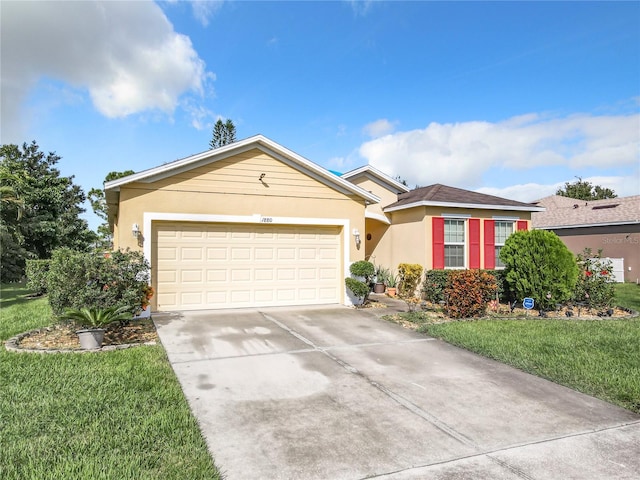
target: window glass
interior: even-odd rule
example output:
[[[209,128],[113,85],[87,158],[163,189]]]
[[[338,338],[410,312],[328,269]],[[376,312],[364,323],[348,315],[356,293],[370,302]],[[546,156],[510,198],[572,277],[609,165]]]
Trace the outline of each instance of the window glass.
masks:
[[[445,268],[464,268],[465,264],[465,220],[449,219],[445,219],[445,236],[445,248]]]

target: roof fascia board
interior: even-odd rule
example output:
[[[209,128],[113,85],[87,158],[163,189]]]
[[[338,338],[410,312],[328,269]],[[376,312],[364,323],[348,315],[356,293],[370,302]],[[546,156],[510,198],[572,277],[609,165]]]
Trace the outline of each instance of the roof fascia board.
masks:
[[[416,207],[425,206],[425,207],[432,206],[443,207],[466,208],[478,209],[497,210],[519,211],[536,212],[541,212],[545,211],[545,208],[532,206],[528,207],[496,205],[486,204],[472,204],[449,202],[420,201],[409,204],[393,207],[383,209],[384,212],[392,212]]]
[[[546,230],[552,230],[569,229],[578,228],[601,227],[609,226],[628,225],[633,225],[640,224],[640,221],[637,220],[635,221],[608,222],[603,223],[583,224],[570,225],[554,226],[538,226],[534,227],[535,229]]]
[[[301,156],[261,135],[257,135],[219,148],[212,151],[211,150],[118,179],[104,183],[104,189],[118,191],[121,186],[133,182],[149,183],[210,163],[256,148],[279,159],[288,165],[299,170],[324,184],[329,184],[345,195],[356,194],[371,203],[379,203],[381,199],[375,195],[363,189],[317,165]]]
[[[348,179],[356,177],[361,174],[363,174],[372,180],[384,187],[390,190],[389,186],[393,187],[393,188],[405,193],[411,191],[408,187],[404,185],[377,169],[369,165],[364,165],[364,166],[357,168],[342,175],[342,178]]]

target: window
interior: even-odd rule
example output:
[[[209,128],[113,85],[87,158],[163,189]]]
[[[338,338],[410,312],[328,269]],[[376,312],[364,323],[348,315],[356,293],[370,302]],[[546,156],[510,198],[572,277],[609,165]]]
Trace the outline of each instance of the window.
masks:
[[[465,264],[465,220],[449,219],[445,219],[444,224],[444,264],[445,268],[464,268]]]
[[[500,259],[500,251],[504,244],[507,238],[513,233],[514,229],[514,222],[510,221],[495,221],[495,268],[504,268],[504,263]]]

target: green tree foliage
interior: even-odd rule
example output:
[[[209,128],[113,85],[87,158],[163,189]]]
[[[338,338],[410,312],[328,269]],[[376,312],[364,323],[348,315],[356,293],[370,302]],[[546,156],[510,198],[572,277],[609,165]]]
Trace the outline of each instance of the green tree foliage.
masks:
[[[596,185],[596,187],[587,181],[583,181],[581,177],[577,177],[577,181],[572,183],[566,182],[564,188],[561,188],[556,191],[556,195],[589,201],[592,200],[599,200],[603,199],[616,198],[617,196],[613,190]]]
[[[446,300],[445,313],[452,318],[464,318],[479,317],[484,315],[489,301],[494,298],[498,288],[495,276],[481,270],[454,270],[448,275],[447,282],[444,293]]]
[[[96,245],[98,249],[103,250],[110,249],[112,244],[112,237],[108,222],[108,216],[106,200],[104,189],[92,188],[89,192],[87,196],[94,212],[103,222],[97,229],[97,237]],[[128,176],[136,173],[132,170],[127,170],[122,172],[114,171],[108,173],[105,178],[104,182],[107,182]]]
[[[214,126],[212,133],[212,138],[209,144],[210,148],[213,149],[218,148],[236,141],[236,128],[232,120],[228,119],[223,123],[221,119],[218,119]]]
[[[557,304],[566,302],[571,298],[578,278],[578,268],[575,258],[557,235],[552,232],[540,230],[519,231],[509,236],[500,252],[500,257],[505,265],[505,279],[510,291],[515,295],[515,299],[519,301],[526,297],[532,297],[539,306],[544,309],[550,309]]]
[[[54,153],[46,154],[40,151],[38,146],[34,140],[31,144],[24,143],[21,147],[12,144],[2,145],[0,149],[0,168],[3,192],[11,190],[16,201],[9,202],[3,201],[0,215],[1,257],[0,280],[4,282],[19,281],[24,274],[26,258],[43,259],[49,258],[54,249],[64,246],[80,250],[88,249],[95,239],[95,234],[88,229],[87,222],[78,216],[85,211],[82,205],[86,198],[81,188],[73,183],[73,177],[61,176],[60,171],[54,167],[61,158]]]

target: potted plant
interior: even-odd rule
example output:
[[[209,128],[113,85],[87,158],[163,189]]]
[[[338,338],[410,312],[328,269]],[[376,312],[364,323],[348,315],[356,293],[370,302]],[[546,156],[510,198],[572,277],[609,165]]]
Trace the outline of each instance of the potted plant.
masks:
[[[129,320],[132,316],[130,307],[123,307],[97,308],[96,307],[76,309],[67,309],[60,319],[72,321],[81,328],[76,331],[82,349],[89,350],[101,348],[103,342],[105,331],[102,327],[116,321],[124,321]]]
[[[375,275],[376,279],[374,285],[373,292],[379,294],[384,293],[388,277],[390,276],[390,270],[381,266],[376,267],[376,273]]]
[[[386,284],[387,288],[386,290],[387,294],[391,297],[395,297],[396,295],[398,279],[397,276],[390,272],[389,275],[386,280]]]

